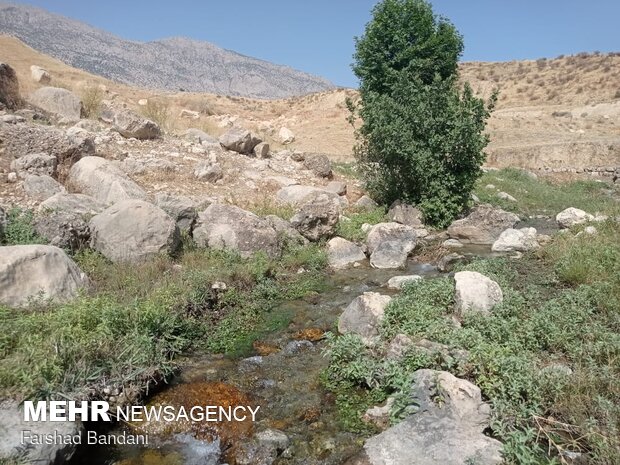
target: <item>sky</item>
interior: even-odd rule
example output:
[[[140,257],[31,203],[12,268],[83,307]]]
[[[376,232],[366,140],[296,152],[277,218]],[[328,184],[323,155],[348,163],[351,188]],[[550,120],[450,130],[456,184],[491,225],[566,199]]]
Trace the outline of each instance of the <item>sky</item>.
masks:
[[[79,20],[129,40],[147,41],[176,36],[183,36],[211,42],[221,47],[325,77],[339,86],[356,87],[357,81],[350,68],[354,48],[354,37],[362,34],[376,0],[147,0],[102,0],[14,0],[15,3],[25,3]],[[433,0],[434,11],[450,19],[463,35],[465,44],[464,61],[505,61],[573,54],[584,51],[620,51],[620,0]]]

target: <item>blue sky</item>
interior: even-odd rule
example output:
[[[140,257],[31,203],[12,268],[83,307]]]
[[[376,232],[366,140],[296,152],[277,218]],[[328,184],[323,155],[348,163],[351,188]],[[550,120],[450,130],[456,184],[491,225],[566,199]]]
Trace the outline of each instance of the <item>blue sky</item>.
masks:
[[[355,87],[357,82],[350,69],[354,47],[353,37],[362,34],[376,0],[201,0],[151,0],[147,1],[115,0],[29,0],[23,2],[83,21],[127,39],[145,41],[174,36],[184,36],[212,42],[222,47],[326,77],[338,85]],[[620,51],[620,0],[436,0],[431,2],[436,12],[450,18],[465,37],[464,61],[509,61],[515,59],[533,59],[587,51]]]

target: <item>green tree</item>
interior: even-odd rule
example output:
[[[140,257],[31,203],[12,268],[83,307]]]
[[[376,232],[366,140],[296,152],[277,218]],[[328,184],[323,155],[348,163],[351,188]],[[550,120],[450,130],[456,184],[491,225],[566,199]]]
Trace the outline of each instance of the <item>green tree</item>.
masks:
[[[476,97],[468,85],[461,86],[458,81],[458,61],[463,49],[462,37],[450,22],[435,15],[430,4],[423,0],[383,0],[373,9],[373,16],[361,38],[357,38],[353,69],[360,81],[360,102],[349,106],[362,121],[357,133],[356,157],[368,190],[379,201],[388,204],[398,199],[417,204],[422,210],[427,223],[444,227],[467,205],[476,180],[480,175],[485,156],[483,150],[489,140],[483,131],[495,101],[495,94],[487,103]]]

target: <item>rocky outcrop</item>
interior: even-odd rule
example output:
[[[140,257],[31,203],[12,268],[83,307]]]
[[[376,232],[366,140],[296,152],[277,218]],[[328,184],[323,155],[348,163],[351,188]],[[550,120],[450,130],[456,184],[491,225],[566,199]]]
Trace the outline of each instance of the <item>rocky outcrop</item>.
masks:
[[[368,344],[372,343],[379,335],[379,327],[384,315],[385,310],[391,299],[390,297],[373,292],[365,292],[350,303],[338,320],[338,331],[342,334],[346,334],[351,333],[359,335],[364,342]]]
[[[455,312],[461,317],[471,313],[477,313],[488,314],[495,306],[503,301],[503,294],[499,285],[494,281],[478,272],[466,271],[455,273],[456,292],[455,293]]]
[[[29,96],[29,100],[32,104],[53,115],[63,119],[66,122],[76,122],[80,120],[82,109],[82,102],[77,96],[68,90],[62,88],[52,87],[42,87]]]
[[[44,153],[38,153],[34,154],[28,154],[14,160],[11,164],[11,170],[17,173],[18,177],[25,178],[27,174],[35,175],[42,175],[53,176],[56,174],[57,160],[55,156]]]
[[[327,248],[328,261],[331,268],[336,269],[345,269],[365,261],[366,257],[362,249],[354,243],[340,237],[335,237],[328,241]]]
[[[414,250],[416,243],[416,235],[414,230],[409,226],[402,225],[397,223],[381,223],[372,227],[368,233],[367,240],[368,253],[370,254],[370,263],[373,268],[392,269],[404,267],[408,256]]]
[[[68,256],[64,251],[56,247],[47,245],[19,245],[0,247],[0,303],[8,306],[15,307],[26,305],[32,299],[50,299],[54,301],[66,301],[75,297],[79,291],[88,286],[88,278]]]
[[[109,161],[99,157],[85,157],[72,166],[69,175],[68,182],[72,188],[82,193],[86,194],[107,205],[110,205],[122,200],[135,199],[145,200],[147,196],[145,192],[134,182],[130,179],[118,168]]]
[[[23,182],[23,189],[27,196],[36,200],[43,201],[56,194],[66,192],[65,188],[59,183],[51,177],[46,175],[32,175],[28,174]]]
[[[572,207],[566,209],[559,213],[556,217],[556,221],[561,229],[566,229],[576,225],[585,223],[589,221],[593,221],[595,218],[594,216],[580,209]]]
[[[0,104],[11,110],[19,109],[23,104],[19,89],[19,84],[16,73],[13,68],[6,63],[0,62]]]
[[[455,221],[449,226],[448,231],[450,238],[457,239],[464,243],[481,244],[493,244],[504,230],[511,228],[519,221],[518,215],[484,204],[478,206],[465,218]]]
[[[222,147],[229,150],[243,154],[251,154],[257,145],[263,141],[254,135],[249,131],[239,128],[232,128],[220,137],[219,141]]]
[[[328,238],[334,235],[341,211],[339,199],[334,194],[323,191],[315,191],[306,196],[301,203],[297,212],[290,221],[292,226],[307,239],[311,241],[318,241],[322,239]]]
[[[113,262],[127,262],[136,263],[143,262],[160,254],[173,254],[179,246],[179,231],[174,220],[160,208],[141,200],[123,200],[113,205],[91,219],[89,225],[91,236],[91,247]]]
[[[540,246],[537,240],[537,232],[535,228],[522,228],[518,230],[510,228],[502,232],[498,239],[492,244],[492,251],[497,252],[525,252],[539,248]]]
[[[229,249],[237,251],[242,257],[248,257],[258,252],[263,252],[272,257],[278,256],[280,252],[277,234],[273,227],[265,220],[252,213],[232,205],[212,204],[204,211],[200,213],[193,233],[194,240],[198,246],[219,249]]]
[[[162,209],[164,211],[174,220],[181,233],[191,234],[197,218],[197,204],[189,198],[184,196],[171,195],[166,193],[158,193],[155,198],[155,205]]]
[[[134,138],[140,140],[156,139],[162,137],[162,132],[157,123],[125,109],[124,111],[115,112],[112,120],[114,129],[124,137],[127,138]]]

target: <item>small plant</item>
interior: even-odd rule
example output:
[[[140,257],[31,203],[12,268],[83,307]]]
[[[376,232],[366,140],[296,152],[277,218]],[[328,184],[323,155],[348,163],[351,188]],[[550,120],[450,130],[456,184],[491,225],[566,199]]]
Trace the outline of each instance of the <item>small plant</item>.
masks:
[[[98,118],[101,110],[101,106],[103,98],[103,92],[98,86],[94,85],[84,89],[81,95],[83,115],[87,118],[96,119]]]
[[[32,210],[25,210],[17,207],[10,210],[7,215],[7,224],[4,230],[4,238],[2,238],[4,245],[15,245],[42,244],[46,243],[45,239],[38,235],[33,226],[34,216]]]
[[[158,124],[162,130],[167,131],[171,129],[171,112],[169,103],[167,101],[155,99],[148,99],[146,105],[142,107],[142,112],[145,117]]]

